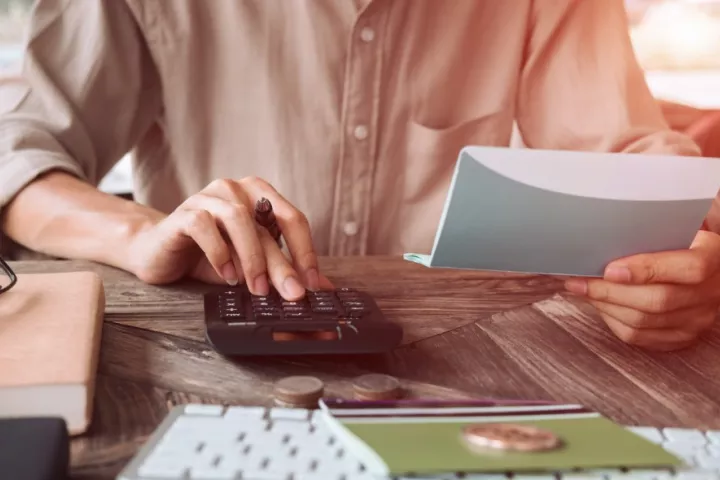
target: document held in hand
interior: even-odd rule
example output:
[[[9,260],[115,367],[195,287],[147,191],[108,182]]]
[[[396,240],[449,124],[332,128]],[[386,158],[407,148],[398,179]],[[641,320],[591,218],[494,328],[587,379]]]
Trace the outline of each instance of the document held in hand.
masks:
[[[430,254],[406,253],[404,259],[432,267],[583,276],[602,276],[606,265],[616,259],[636,254],[688,248],[704,220],[720,187],[720,159],[691,157],[479,147],[465,147],[460,153]]]

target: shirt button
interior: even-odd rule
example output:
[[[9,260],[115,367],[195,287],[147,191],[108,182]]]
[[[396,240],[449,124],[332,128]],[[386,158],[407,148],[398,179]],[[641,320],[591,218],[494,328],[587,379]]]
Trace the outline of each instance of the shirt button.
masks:
[[[375,33],[373,29],[369,27],[366,27],[362,29],[360,33],[360,37],[364,42],[368,43],[373,41],[375,37]]]
[[[343,229],[344,233],[348,236],[353,236],[357,234],[359,229],[357,223],[355,222],[348,222],[344,224]]]
[[[358,125],[360,126],[355,127],[353,134],[354,134],[355,138],[359,140],[363,140],[367,138],[369,133],[367,127],[363,125]]]

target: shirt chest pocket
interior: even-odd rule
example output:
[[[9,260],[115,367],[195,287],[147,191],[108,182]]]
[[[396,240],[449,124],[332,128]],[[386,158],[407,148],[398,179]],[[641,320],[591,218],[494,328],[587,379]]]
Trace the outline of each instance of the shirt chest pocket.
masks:
[[[461,149],[468,145],[491,146],[508,146],[511,137],[513,117],[512,112],[508,109],[481,115],[454,123],[438,127],[423,122],[423,120],[411,117],[408,123],[407,131],[408,153],[415,161],[428,162],[435,164],[454,164]]]

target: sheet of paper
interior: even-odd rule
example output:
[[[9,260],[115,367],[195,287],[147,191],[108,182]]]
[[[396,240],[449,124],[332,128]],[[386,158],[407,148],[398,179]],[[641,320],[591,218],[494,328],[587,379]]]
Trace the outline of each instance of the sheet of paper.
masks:
[[[616,259],[635,254],[688,248],[698,231],[720,187],[720,159],[636,154],[619,154],[482,147],[467,147],[461,151],[431,252],[404,254],[406,260],[432,267],[586,276],[601,276],[607,264]]]

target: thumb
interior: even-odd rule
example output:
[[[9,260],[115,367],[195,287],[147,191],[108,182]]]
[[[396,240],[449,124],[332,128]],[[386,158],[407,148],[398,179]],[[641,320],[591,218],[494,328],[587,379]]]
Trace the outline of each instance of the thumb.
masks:
[[[700,284],[716,274],[720,268],[720,236],[712,232],[706,231],[699,231],[689,249],[635,255],[611,262],[607,267],[604,273],[604,279],[615,283],[636,284],[665,283],[686,284]]]

